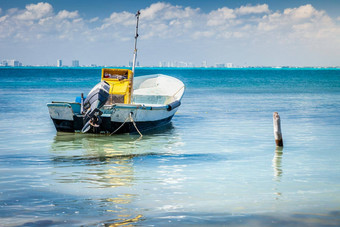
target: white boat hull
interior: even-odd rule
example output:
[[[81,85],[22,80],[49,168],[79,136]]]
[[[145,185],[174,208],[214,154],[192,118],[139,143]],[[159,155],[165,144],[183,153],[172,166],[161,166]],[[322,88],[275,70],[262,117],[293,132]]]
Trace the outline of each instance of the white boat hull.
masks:
[[[110,105],[105,105],[100,108],[102,121],[99,127],[92,127],[90,132],[97,133],[132,133],[137,131],[135,124],[140,132],[165,125],[169,123],[181,104],[181,99],[184,92],[184,84],[175,78],[162,75],[152,75],[137,78],[134,87],[134,97],[133,104],[128,104],[118,103]],[[80,103],[52,102],[47,104],[51,118],[53,121],[57,131],[76,132],[81,131],[86,122],[84,122],[85,115],[80,113],[81,108]]]
[[[105,106],[100,110],[103,112],[102,117],[103,122],[99,128],[93,128],[92,132],[97,133],[111,133],[115,131],[120,127],[122,127],[115,133],[130,133],[137,132],[132,122],[135,122],[137,127],[140,131],[143,131],[162,126],[169,123],[179,107],[169,110],[168,106],[157,106],[127,105],[122,104],[115,106]],[[76,132],[80,132],[83,127],[83,123],[84,115],[77,114],[73,113],[71,105],[68,103],[52,103],[48,105],[50,115],[56,127],[57,131]],[[130,118],[130,112],[131,113],[132,121]]]

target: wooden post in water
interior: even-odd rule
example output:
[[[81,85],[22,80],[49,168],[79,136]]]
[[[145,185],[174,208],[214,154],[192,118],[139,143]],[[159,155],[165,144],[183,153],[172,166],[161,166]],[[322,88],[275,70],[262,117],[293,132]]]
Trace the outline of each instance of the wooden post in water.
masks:
[[[281,129],[280,117],[278,113],[276,112],[274,112],[273,115],[273,120],[274,134],[276,145],[276,146],[280,147],[283,147],[283,143]]]

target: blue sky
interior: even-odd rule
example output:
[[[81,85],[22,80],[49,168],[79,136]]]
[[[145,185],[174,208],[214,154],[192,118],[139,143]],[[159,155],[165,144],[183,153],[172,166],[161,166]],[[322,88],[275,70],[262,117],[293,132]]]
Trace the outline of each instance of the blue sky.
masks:
[[[180,5],[184,7],[188,7],[199,8],[206,12],[227,6],[227,7],[234,8],[249,4],[253,5],[262,4],[268,4],[272,10],[281,10],[287,8],[292,8],[307,4],[311,4],[316,8],[322,10],[326,10],[329,15],[334,16],[339,16],[340,4],[338,0],[263,0],[190,0],[171,0],[169,1],[163,1],[176,5]],[[54,0],[52,1],[42,1],[52,4],[56,11],[63,10],[65,9],[70,11],[79,10],[84,16],[91,17],[102,16],[102,17],[110,15],[114,11],[129,11],[133,12],[139,9],[145,8],[149,6],[153,3],[160,2],[153,0],[98,0]],[[28,4],[43,2],[40,0],[0,0],[0,7],[4,10],[12,8],[24,8]]]
[[[69,66],[74,58],[80,60],[80,64],[115,65],[126,65],[132,60],[134,28],[134,13],[141,8],[140,39],[138,45],[139,54],[138,59],[142,65],[157,65],[161,61],[191,62],[199,67],[206,60],[209,66],[218,63],[232,63],[239,66],[281,66],[285,65],[296,66],[340,66],[340,0],[309,1],[301,0],[270,1],[240,0],[236,1],[220,0],[200,1],[196,0],[146,1],[130,0],[122,1],[102,0],[92,1],[84,0],[80,1],[60,0],[47,1],[25,0],[0,0],[0,61],[6,59],[16,59],[26,64],[36,65],[41,64],[55,65],[58,58],[63,60]]]

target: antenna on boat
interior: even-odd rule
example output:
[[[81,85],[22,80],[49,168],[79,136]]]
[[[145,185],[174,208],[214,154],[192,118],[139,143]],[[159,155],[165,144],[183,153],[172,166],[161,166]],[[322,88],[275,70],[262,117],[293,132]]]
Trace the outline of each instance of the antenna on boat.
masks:
[[[136,16],[137,21],[136,26],[135,41],[134,52],[133,61],[132,70],[133,74],[134,74],[136,62],[137,52],[137,39],[139,35],[138,34],[138,25],[139,21],[140,11],[138,10],[135,16]]]

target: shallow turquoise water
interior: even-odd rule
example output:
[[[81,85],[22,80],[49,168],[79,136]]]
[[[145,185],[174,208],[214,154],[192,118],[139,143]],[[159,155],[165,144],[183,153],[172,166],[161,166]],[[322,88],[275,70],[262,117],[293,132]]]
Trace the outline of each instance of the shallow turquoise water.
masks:
[[[282,69],[162,69],[138,68],[135,75],[161,73],[180,78],[186,84],[186,91],[179,110],[168,127],[148,132],[139,140],[137,135],[118,135],[111,137],[104,135],[89,135],[56,132],[48,114],[46,103],[52,101],[72,101],[82,92],[86,94],[100,79],[100,69],[14,68],[0,68],[0,226],[97,226],[114,224],[148,226],[186,225],[203,226],[209,225],[248,226],[329,226],[340,225],[340,112],[340,70]],[[276,151],[273,133],[272,116],[274,111],[280,112],[284,145],[283,152]]]

